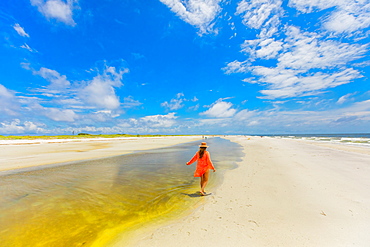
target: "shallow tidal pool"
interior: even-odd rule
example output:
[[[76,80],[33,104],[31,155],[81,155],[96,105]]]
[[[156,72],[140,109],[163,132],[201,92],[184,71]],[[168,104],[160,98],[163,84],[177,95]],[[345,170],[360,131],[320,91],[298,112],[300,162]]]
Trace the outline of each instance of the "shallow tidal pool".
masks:
[[[198,195],[199,187],[199,178],[194,178],[195,163],[189,166],[184,165],[197,152],[200,141],[164,148],[138,152],[132,154],[65,164],[9,172],[0,176],[0,232],[1,246],[62,246],[107,246],[113,243],[119,237],[131,231],[140,229],[141,226],[155,222],[163,222],[193,208],[203,198]],[[221,138],[212,138],[206,140],[209,146],[208,150],[218,172],[211,174],[210,181],[207,189],[213,189],[221,183],[223,172],[236,167],[236,162],[241,158],[241,147],[237,144]]]

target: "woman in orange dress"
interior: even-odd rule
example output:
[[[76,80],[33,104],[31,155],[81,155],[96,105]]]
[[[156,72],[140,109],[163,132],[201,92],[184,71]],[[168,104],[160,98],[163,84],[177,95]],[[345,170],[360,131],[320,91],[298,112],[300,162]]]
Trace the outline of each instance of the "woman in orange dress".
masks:
[[[190,165],[196,161],[197,161],[197,164],[196,169],[194,173],[194,177],[200,177],[200,184],[201,188],[200,193],[202,196],[206,195],[205,188],[208,182],[209,176],[209,170],[211,169],[215,172],[216,170],[213,165],[210,155],[208,151],[206,151],[207,146],[206,142],[202,142],[199,150],[193,157],[190,161],[186,163],[186,165]]]

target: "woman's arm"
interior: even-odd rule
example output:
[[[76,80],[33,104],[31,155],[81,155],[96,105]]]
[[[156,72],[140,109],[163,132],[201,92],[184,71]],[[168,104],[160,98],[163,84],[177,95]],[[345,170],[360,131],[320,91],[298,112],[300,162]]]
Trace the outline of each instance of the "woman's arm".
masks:
[[[198,151],[192,158],[189,162],[186,163],[186,165],[190,165],[198,159]]]

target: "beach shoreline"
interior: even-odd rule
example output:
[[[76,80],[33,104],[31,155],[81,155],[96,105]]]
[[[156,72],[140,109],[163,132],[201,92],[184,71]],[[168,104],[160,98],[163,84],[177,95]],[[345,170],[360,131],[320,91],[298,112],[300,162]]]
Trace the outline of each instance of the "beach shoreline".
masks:
[[[244,154],[237,168],[226,171],[221,184],[208,196],[195,198],[195,207],[183,212],[169,221],[160,221],[137,229],[128,236],[118,237],[112,246],[172,246],[174,242],[178,247],[187,246],[292,246],[366,246],[370,241],[367,231],[370,226],[370,198],[368,194],[370,170],[370,148],[343,144],[311,141],[307,140],[252,136],[224,136],[224,138],[241,145]],[[139,151],[170,146],[182,143],[202,140],[202,136],[153,137],[98,139],[48,140],[44,142],[35,139],[32,143],[7,143],[0,146],[3,155],[0,159],[0,171],[4,172],[27,167],[40,168],[44,165],[90,159],[94,159],[131,153]]]
[[[47,165],[61,164],[70,162],[102,158],[133,153],[139,151],[166,147],[193,141],[201,140],[203,136],[162,136],[158,137],[133,137],[111,138],[92,138],[70,139],[45,139],[23,140],[0,140],[0,150],[1,154],[0,161],[0,172],[28,168],[38,168]]]

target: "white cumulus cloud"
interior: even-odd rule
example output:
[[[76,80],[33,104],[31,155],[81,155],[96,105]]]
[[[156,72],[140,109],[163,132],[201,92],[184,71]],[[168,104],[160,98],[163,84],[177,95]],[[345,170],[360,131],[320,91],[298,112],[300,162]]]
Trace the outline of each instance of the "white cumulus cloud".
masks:
[[[80,115],[85,113],[90,114],[92,109],[99,111],[109,111],[112,113],[103,115],[113,117],[118,115],[123,112],[123,108],[129,109],[138,106],[142,104],[131,96],[124,97],[122,104],[115,90],[122,86],[123,75],[129,71],[120,65],[116,67],[107,65],[105,60],[101,67],[90,70],[99,72],[91,80],[70,82],[65,75],[60,74],[58,71],[42,67],[38,70],[34,69],[29,63],[21,63],[22,67],[41,77],[51,83],[45,87],[32,89],[33,93],[41,93],[43,98],[23,96],[22,101],[27,105],[31,105],[31,108],[38,105],[38,109],[35,111],[46,116],[55,121],[64,121],[71,122],[76,120],[78,115],[76,109]],[[54,105],[56,109],[43,107],[46,103]],[[101,72],[98,71],[103,68]],[[92,114],[95,116],[98,114]]]
[[[235,61],[228,63],[226,67],[222,69],[224,70],[226,74],[239,73],[243,73],[249,71],[249,69],[250,63],[249,63],[246,61],[240,62],[235,60]]]
[[[16,99],[14,92],[8,89],[4,86],[1,83],[0,86],[0,115],[1,113],[0,120],[4,115],[2,114],[13,116],[18,115],[19,104],[17,100]]]
[[[175,98],[171,99],[168,103],[168,101],[161,103],[161,106],[168,109],[169,110],[177,110],[182,108],[186,105],[183,103],[188,102],[195,102],[199,100],[194,96],[193,99],[187,99],[183,93],[177,93]],[[192,110],[196,110],[197,108],[197,106],[192,106],[188,108]]]
[[[236,61],[230,62],[224,69],[226,74],[235,73],[242,73],[249,72],[257,77],[250,79],[246,79],[245,82],[254,83],[258,83],[268,88],[260,91],[260,92],[270,99],[305,96],[320,93],[325,89],[348,83],[361,76],[360,72],[346,66],[354,60],[361,58],[366,54],[368,46],[359,44],[343,43],[332,40],[326,40],[322,35],[312,32],[302,32],[299,28],[292,26],[286,26],[286,38],[276,41],[271,38],[264,39],[246,40],[242,46],[242,51],[248,54],[249,58],[244,62]],[[256,66],[252,63],[256,58],[263,59],[276,59],[276,67]]]
[[[45,107],[37,103],[30,106],[29,107],[32,111],[36,113],[44,116],[52,120],[59,122],[73,122],[78,119],[78,115],[76,114],[74,110],[68,109],[64,109],[53,107]]]
[[[170,110],[177,110],[185,106],[183,105],[185,104],[181,104],[187,99],[184,98],[184,94],[182,93],[178,93],[176,96],[176,98],[171,99],[170,102],[164,101],[166,102],[161,103],[161,106],[169,109]]]
[[[318,72],[303,76],[294,74],[280,74],[280,71],[276,71],[275,77],[273,73],[264,74],[260,73],[264,77],[260,80],[270,84],[268,89],[259,91],[263,94],[267,96],[263,98],[273,99],[278,98],[297,97],[317,94],[321,92],[325,89],[332,88],[341,85],[349,83],[353,80],[361,77],[359,72],[350,68],[339,72],[332,73],[328,73]],[[283,70],[282,72],[287,72]]]
[[[338,3],[344,3],[348,0],[290,0],[288,5],[293,8],[295,8],[300,11],[304,13],[310,13],[316,11],[318,11],[330,8],[338,5]]]
[[[65,122],[74,122],[78,117],[78,116],[73,110],[69,109],[48,108],[47,108],[44,108],[45,116],[46,116],[52,120],[60,122],[60,121]]]
[[[330,8],[335,7],[330,13],[323,21],[323,27],[330,31],[337,33],[350,33],[359,30],[364,29],[370,26],[370,2],[366,0],[324,0],[289,0],[289,6],[295,8],[300,11],[304,13],[310,13]]]
[[[278,30],[280,23],[280,19],[283,15],[282,0],[243,0],[238,3],[236,14],[241,15],[243,19],[243,24],[250,28],[257,29],[261,29],[260,37],[265,38],[272,37]]]
[[[229,102],[221,101],[215,101],[217,102],[213,103],[207,111],[200,113],[200,115],[204,115],[209,117],[224,118],[232,117],[236,112],[236,109],[232,108],[233,104]]]
[[[212,23],[217,15],[221,10],[220,4],[221,0],[163,0],[159,0],[166,5],[183,20],[188,23],[200,29],[200,33],[204,33],[208,32],[212,30]]]
[[[71,0],[64,1],[62,0],[31,0],[32,5],[37,7],[39,12],[43,14],[46,18],[51,19],[55,19],[68,25],[72,26],[76,25],[75,21],[73,19],[73,12],[75,1]]]
[[[14,134],[33,133],[43,133],[47,131],[44,129],[45,125],[43,124],[39,124],[29,121],[25,121],[22,123],[20,119],[15,119],[10,122],[1,122],[0,125],[0,133],[7,134]]]
[[[142,128],[144,127],[147,128],[169,128],[176,124],[176,120],[177,116],[175,116],[175,113],[170,113],[166,115],[152,115],[143,117],[136,120],[134,122]]]
[[[54,89],[64,89],[69,87],[70,85],[70,83],[65,75],[62,75],[58,72],[57,71],[42,67],[39,71],[33,71],[33,74],[38,75],[50,82],[50,85],[47,87]]]
[[[90,81],[87,84],[84,88],[79,91],[79,97],[84,101],[91,105],[99,108],[112,110],[117,109],[120,105],[120,101],[115,91],[115,87],[120,87],[123,85],[122,82],[123,74],[129,71],[126,69],[118,69],[118,71],[115,67],[107,66],[106,67],[103,73],[96,76]]]
[[[266,59],[272,59],[277,57],[279,52],[283,49],[283,44],[285,44],[281,41],[276,41],[275,39],[271,38],[267,38],[265,39],[245,40],[241,47],[242,47],[242,52],[244,52],[250,55],[250,60],[254,60],[255,58]]]
[[[324,27],[328,30],[338,33],[350,33],[360,29],[364,29],[370,27],[370,3],[364,4],[359,1],[357,3],[353,2],[352,4],[345,5],[341,8],[333,13],[324,23]]]
[[[363,45],[346,43],[342,43],[338,41],[326,40],[318,34],[311,32],[303,32],[297,27],[292,26],[288,28],[286,33],[287,37],[284,41],[284,50],[278,58],[279,64],[278,66],[296,69],[305,69],[318,68],[325,69],[331,67],[344,65],[351,61],[362,57],[367,52],[367,45]]]

